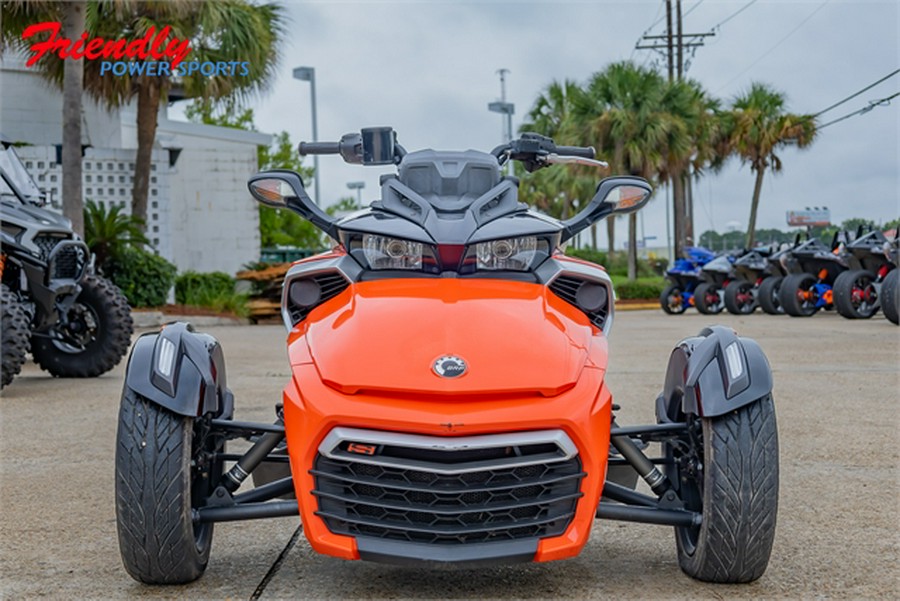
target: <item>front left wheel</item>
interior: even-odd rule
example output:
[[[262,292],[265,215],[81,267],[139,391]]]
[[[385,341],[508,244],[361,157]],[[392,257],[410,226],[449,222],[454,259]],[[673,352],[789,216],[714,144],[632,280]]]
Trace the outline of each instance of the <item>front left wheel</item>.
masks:
[[[193,510],[203,505],[212,492],[222,465],[211,460],[216,447],[202,428],[202,419],[177,415],[126,388],[121,401],[117,438],[115,488],[117,529],[121,556],[126,570],[135,580],[150,584],[179,584],[194,581],[202,575],[207,566],[213,532],[213,523],[194,523]]]
[[[880,305],[878,291],[875,283],[876,277],[872,272],[864,270],[850,270],[842,273],[836,278],[833,288],[834,306],[843,317],[850,319],[867,319],[872,317],[877,311]]]
[[[720,313],[724,307],[723,296],[721,293],[721,289],[718,285],[702,282],[696,288],[694,294],[695,305],[700,313],[709,315]]]
[[[770,395],[722,416],[705,418],[694,417],[688,440],[672,451],[678,466],[678,488],[686,509],[702,513],[702,523],[695,527],[675,527],[676,543],[680,567],[688,575],[702,581],[722,583],[744,583],[756,580],[765,572],[771,553],[775,533],[779,480],[778,445],[774,403]]]
[[[128,303],[121,291],[107,280],[93,275],[86,275],[80,283],[81,291],[65,317],[55,328],[54,337],[33,335],[31,341],[32,351],[35,361],[41,368],[58,377],[93,377],[98,376],[114,368],[128,351],[133,331],[133,324]]]
[[[2,285],[2,292],[0,292],[0,328],[0,353],[2,353],[2,382],[0,388],[7,386],[20,371],[25,361],[29,345],[30,325],[26,311],[17,297],[6,285]]]
[[[754,285],[749,282],[741,280],[733,280],[725,287],[724,294],[724,303],[727,310],[731,313],[737,315],[744,315],[752,313],[757,308],[757,300],[753,293]]]

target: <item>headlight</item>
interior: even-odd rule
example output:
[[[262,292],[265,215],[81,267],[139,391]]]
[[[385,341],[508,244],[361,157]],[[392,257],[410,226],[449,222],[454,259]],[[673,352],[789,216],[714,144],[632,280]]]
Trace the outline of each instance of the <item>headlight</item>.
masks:
[[[438,270],[433,248],[426,244],[414,241],[371,234],[351,234],[348,240],[348,247],[351,254],[365,267],[372,270],[399,270],[422,271],[432,273]]]
[[[501,239],[479,243],[469,247],[465,262],[471,264],[473,258],[477,270],[527,271],[533,268],[539,260],[549,255],[547,241],[534,236],[521,237]]]
[[[362,238],[362,246],[365,257],[371,269],[397,269],[420,270],[422,265],[423,243],[394,238],[390,238],[376,235],[366,234]]]

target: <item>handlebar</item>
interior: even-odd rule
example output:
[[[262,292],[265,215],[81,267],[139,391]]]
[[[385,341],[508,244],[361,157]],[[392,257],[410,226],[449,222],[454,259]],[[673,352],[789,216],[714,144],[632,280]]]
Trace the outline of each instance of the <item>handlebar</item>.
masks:
[[[339,142],[300,142],[298,148],[299,153],[302,157],[304,155],[323,154],[340,154],[341,150]]]
[[[563,156],[573,156],[591,159],[594,159],[596,154],[594,147],[561,146],[556,146],[556,154]]]

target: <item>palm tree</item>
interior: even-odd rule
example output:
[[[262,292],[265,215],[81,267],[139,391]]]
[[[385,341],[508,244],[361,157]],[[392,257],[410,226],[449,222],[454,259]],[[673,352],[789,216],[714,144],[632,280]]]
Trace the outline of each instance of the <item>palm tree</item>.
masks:
[[[235,95],[244,98],[265,90],[273,78],[278,57],[278,48],[285,26],[283,8],[277,4],[258,4],[245,0],[222,0],[214,2],[196,2],[189,0],[138,2],[127,0],[104,0],[87,4],[84,29],[93,37],[135,39],[144,36],[152,26],[157,32],[169,25],[172,37],[190,40],[191,50],[188,60],[194,62],[233,62],[247,64],[248,75],[219,74],[207,77],[198,71],[177,78],[186,97],[219,98]],[[84,66],[84,90],[105,105],[113,108],[137,99],[137,148],[131,213],[146,223],[151,161],[159,108],[176,82],[170,76],[126,75],[114,77],[100,74],[101,61],[63,61],[49,53],[38,64],[44,76],[59,84],[63,77],[63,64],[76,62]],[[4,25],[4,39],[23,47],[20,37],[24,25],[17,22],[14,27]]]
[[[775,173],[782,169],[782,162],[776,151],[790,144],[796,144],[800,149],[809,146],[814,139],[817,132],[815,116],[789,113],[785,111],[786,100],[784,94],[763,83],[754,82],[746,92],[734,99],[731,110],[726,119],[729,134],[727,139],[730,146],[741,158],[744,163],[749,163],[752,171],[757,172],[751,205],[746,244],[748,248],[754,246],[757,213],[764,174],[768,167]]]
[[[101,268],[105,268],[109,260],[118,256],[123,248],[129,246],[141,246],[150,242],[143,233],[143,225],[136,217],[124,214],[119,206],[113,206],[108,209],[103,205],[89,200],[85,205],[84,214],[85,234],[84,239]]]
[[[592,77],[583,96],[579,97],[574,112],[578,120],[587,127],[590,137],[609,160],[613,172],[640,176],[656,182],[667,173],[666,159],[678,145],[685,146],[686,127],[668,111],[664,101],[667,88],[667,82],[656,72],[626,61],[612,64]],[[637,277],[637,216],[632,212],[629,221],[628,276],[632,280]]]

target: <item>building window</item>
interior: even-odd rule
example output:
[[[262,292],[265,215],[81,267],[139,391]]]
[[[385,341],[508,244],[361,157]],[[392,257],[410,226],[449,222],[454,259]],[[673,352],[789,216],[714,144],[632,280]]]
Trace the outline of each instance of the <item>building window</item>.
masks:
[[[111,171],[112,169],[113,171],[114,167],[113,163],[108,163],[107,165],[107,169]]]
[[[158,214],[156,213],[152,213],[151,216],[151,220],[156,221],[158,221]]]
[[[157,191],[154,187],[154,189],[151,189],[151,195],[153,196],[157,196]]]
[[[31,161],[26,161],[26,163],[25,164],[27,169],[31,169],[33,166],[33,162]]]
[[[108,194],[111,196],[115,194],[115,192],[114,188],[109,188],[108,190]]]
[[[86,170],[90,170],[91,168],[91,162],[84,162],[84,167]]]
[[[124,170],[124,163],[118,163],[118,169],[120,170]]]
[[[44,181],[45,179],[45,175],[43,174],[39,174],[38,179],[40,181]]]
[[[150,179],[151,183],[157,183],[157,178],[154,176],[153,175]]]
[[[134,178],[135,177],[131,176],[129,178],[129,183],[133,183],[134,182]]]
[[[87,187],[85,191],[87,195],[89,195],[93,194],[93,189],[89,187],[88,189]]]
[[[133,164],[135,163],[129,163],[129,170],[134,170],[135,165]]]
[[[50,176],[50,180],[51,182],[55,182],[57,181],[57,177],[55,174]]]
[[[158,201],[152,201],[151,203],[151,207],[154,208],[158,208]]]
[[[125,189],[121,188],[120,187],[119,192],[120,196],[124,196],[125,194]]]
[[[99,184],[99,182],[103,182],[103,177],[102,175],[98,175],[96,180]]]
[[[92,176],[90,175],[86,175],[85,177],[85,181],[87,182],[91,182],[92,180]]]
[[[45,165],[46,164],[42,161],[39,161],[37,164],[37,168],[39,169],[43,169]]]
[[[153,238],[153,242],[154,246],[158,246],[159,244],[159,238]]]
[[[151,164],[151,171],[156,171],[156,166],[155,164]]]
[[[154,225],[152,228],[153,232],[155,233],[159,232],[159,227],[158,225]]]

